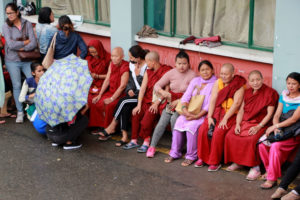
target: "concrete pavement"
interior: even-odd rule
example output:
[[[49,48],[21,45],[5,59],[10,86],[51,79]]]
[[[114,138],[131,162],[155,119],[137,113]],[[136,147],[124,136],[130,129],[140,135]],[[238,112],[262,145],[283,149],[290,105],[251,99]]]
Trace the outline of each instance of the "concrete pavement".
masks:
[[[0,125],[0,200],[15,200],[40,199],[44,200],[60,199],[73,200],[116,199],[198,199],[208,200],[212,199],[229,200],[241,199],[250,200],[269,199],[274,190],[263,191],[259,187],[262,181],[247,182],[244,175],[238,172],[227,172],[223,170],[216,172],[207,172],[207,168],[181,167],[181,159],[169,164],[164,163],[165,154],[159,153],[152,159],[146,158],[144,154],[137,153],[136,149],[127,151],[114,146],[114,141],[101,142],[96,140],[97,138],[85,132],[80,139],[84,146],[79,150],[68,151],[55,147],[51,147],[51,142],[37,133],[28,121],[23,124],[15,124],[13,119],[8,119],[6,125]],[[162,142],[165,147],[170,146],[170,136],[165,136]]]

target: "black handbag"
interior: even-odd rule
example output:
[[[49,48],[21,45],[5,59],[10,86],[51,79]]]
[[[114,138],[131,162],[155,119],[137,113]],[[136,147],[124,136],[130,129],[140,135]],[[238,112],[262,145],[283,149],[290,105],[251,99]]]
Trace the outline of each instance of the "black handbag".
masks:
[[[283,128],[279,128],[280,132],[276,133],[276,135],[273,131],[265,140],[261,141],[260,141],[256,144],[259,144],[265,141],[267,141],[271,143],[281,141],[288,139],[292,137],[298,136],[300,133],[300,120],[297,121],[297,122],[288,127]],[[291,117],[295,111],[296,110],[291,110],[286,113],[282,114],[281,115],[279,121],[281,122],[286,120]]]

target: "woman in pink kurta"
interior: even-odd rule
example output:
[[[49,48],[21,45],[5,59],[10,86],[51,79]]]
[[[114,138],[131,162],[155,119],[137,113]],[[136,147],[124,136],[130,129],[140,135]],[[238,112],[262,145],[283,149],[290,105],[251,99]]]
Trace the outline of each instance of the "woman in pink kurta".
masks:
[[[183,114],[179,116],[175,124],[173,132],[171,149],[169,155],[165,160],[166,163],[170,163],[175,159],[181,158],[182,154],[182,150],[186,135],[187,148],[187,152],[185,156],[185,160],[180,164],[183,166],[187,166],[193,163],[197,158],[197,135],[199,126],[203,123],[206,114],[208,110],[210,97],[212,88],[214,84],[217,79],[213,74],[213,66],[209,61],[205,60],[199,64],[199,69],[200,76],[193,79],[189,85],[181,100],[183,107],[182,105]],[[202,108],[200,113],[196,115],[189,113],[187,110],[188,102],[189,104],[191,98],[196,95],[200,89],[200,95],[206,95],[203,103]]]

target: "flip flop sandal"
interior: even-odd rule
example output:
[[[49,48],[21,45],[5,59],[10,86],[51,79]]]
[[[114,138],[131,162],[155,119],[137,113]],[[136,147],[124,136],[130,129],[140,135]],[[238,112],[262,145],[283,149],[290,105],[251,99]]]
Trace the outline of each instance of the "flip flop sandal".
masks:
[[[193,160],[185,159],[181,164],[181,166],[186,167],[190,165],[195,161]]]
[[[260,185],[261,189],[266,189],[264,190],[270,189],[277,185],[277,181],[273,182],[275,183],[264,182],[264,183]]]
[[[109,139],[110,137],[111,139],[111,134],[109,134],[104,130],[100,131],[103,133],[103,136],[99,134],[100,136],[99,135],[98,140],[103,141],[105,141]]]
[[[165,164],[166,163],[170,163],[174,161],[175,159],[176,161],[176,159],[170,156],[164,159]]]
[[[124,150],[129,150],[130,149],[139,147],[139,145],[132,142],[130,142],[125,145],[123,147]]]
[[[137,152],[140,153],[146,153],[149,147],[145,145],[143,145],[137,149]]]
[[[92,135],[99,136],[99,132],[100,132],[104,129],[102,128],[98,128],[90,132],[91,134]]]
[[[0,113],[0,118],[16,118],[16,115],[10,113],[2,115]]]
[[[116,142],[115,145],[116,147],[120,147],[128,143],[129,142],[125,141],[120,140]]]

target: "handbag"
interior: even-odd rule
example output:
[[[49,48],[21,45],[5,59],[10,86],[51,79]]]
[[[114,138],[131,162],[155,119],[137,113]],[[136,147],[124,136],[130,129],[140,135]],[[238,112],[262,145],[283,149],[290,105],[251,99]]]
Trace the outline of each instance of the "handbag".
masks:
[[[41,56],[40,51],[38,45],[36,46],[38,47],[33,50],[29,51],[20,50],[18,51],[18,55],[21,61],[28,61],[39,60]],[[17,39],[19,41],[24,41],[28,39],[28,36],[26,36],[26,24],[25,24],[22,30],[22,37]],[[27,24],[27,21],[26,22]]]
[[[188,112],[193,114],[195,115],[199,114],[202,108],[203,103],[205,98],[205,95],[200,95],[199,93],[203,88],[202,89],[197,86],[195,86],[194,90],[197,89],[197,91],[196,95],[191,98],[189,103],[187,107]],[[181,116],[183,113],[182,108],[182,104],[180,99],[175,109],[177,113],[179,113]]]
[[[55,47],[56,41],[57,32],[56,32],[53,37],[49,47],[45,56],[42,62],[43,67],[46,69],[47,69],[53,64],[54,60]]]

